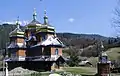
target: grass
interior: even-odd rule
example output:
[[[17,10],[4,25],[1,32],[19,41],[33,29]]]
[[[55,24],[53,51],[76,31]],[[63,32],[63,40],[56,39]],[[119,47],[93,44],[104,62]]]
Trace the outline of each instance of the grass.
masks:
[[[68,72],[74,74],[87,75],[95,75],[96,73],[96,68],[88,67],[65,67],[64,66],[63,71],[58,71],[54,72],[57,73],[60,74],[58,73]],[[24,75],[27,76],[49,76],[50,72],[41,72],[39,73],[35,73],[34,75],[34,73],[31,75]]]
[[[45,73],[40,72],[38,73],[34,73],[26,75],[23,76],[49,76],[50,72],[43,72]]]
[[[91,63],[92,63],[93,66],[96,67],[96,65],[98,62],[98,57],[91,57],[87,60]]]
[[[63,68],[66,72],[70,72],[74,74],[89,75],[93,75],[96,74],[96,68],[90,67],[65,67],[67,68]]]
[[[49,72],[44,72],[34,73],[27,75],[24,76],[50,76],[48,75],[52,73],[48,71]],[[54,72],[58,74],[64,72],[62,71],[55,71],[57,72]]]
[[[114,60],[118,58],[119,56],[120,58],[120,48],[113,48],[111,49],[106,52],[108,55],[109,60]]]

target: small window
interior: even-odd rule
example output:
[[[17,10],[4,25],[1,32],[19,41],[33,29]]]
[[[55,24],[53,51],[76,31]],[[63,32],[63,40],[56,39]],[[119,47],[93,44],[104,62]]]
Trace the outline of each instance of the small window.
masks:
[[[58,55],[58,49],[55,49],[55,55]]]
[[[102,63],[106,63],[107,62],[107,58],[106,57],[102,57]]]
[[[46,40],[46,36],[42,36],[42,41]]]

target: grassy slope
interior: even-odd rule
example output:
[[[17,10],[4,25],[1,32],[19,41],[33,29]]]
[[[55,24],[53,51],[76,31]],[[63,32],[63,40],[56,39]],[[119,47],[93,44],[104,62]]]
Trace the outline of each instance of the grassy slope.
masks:
[[[118,48],[112,48],[110,49],[106,52],[108,56],[109,60],[113,60],[117,59],[120,55],[120,47],[116,47]],[[94,66],[98,61],[98,57],[92,57],[88,59]]]
[[[114,60],[118,58],[120,55],[120,47],[118,48],[113,48],[107,51],[108,56],[110,60]]]

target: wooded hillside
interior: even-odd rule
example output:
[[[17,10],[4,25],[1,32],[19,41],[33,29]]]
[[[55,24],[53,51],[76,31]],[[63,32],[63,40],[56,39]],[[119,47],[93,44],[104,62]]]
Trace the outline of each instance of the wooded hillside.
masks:
[[[94,34],[80,34],[66,33],[57,33],[57,35],[59,38],[66,46],[67,47],[69,48],[70,46],[73,50],[74,51],[81,51],[80,49],[86,48],[87,47],[91,45],[95,45],[99,44],[99,41],[103,41],[106,49],[111,48],[109,47],[119,46],[120,42],[120,39],[119,38],[105,37],[100,35]],[[2,24],[4,25],[0,25],[0,50],[4,49],[9,41],[9,33],[16,28],[16,25],[6,24]],[[21,29],[24,29],[23,25],[22,27],[21,25]],[[90,48],[89,51],[90,52],[93,52],[93,49],[90,51]],[[96,49],[95,50],[96,52]]]

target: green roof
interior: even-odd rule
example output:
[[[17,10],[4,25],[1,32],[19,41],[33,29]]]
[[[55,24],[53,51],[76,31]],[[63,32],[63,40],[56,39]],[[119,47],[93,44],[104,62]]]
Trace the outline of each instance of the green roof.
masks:
[[[36,20],[33,20],[28,24],[27,25],[28,28],[35,27],[37,27],[35,26],[42,24],[40,22]]]
[[[9,35],[12,36],[23,35],[24,37],[24,33],[20,28],[16,28],[16,29],[12,31]]]

